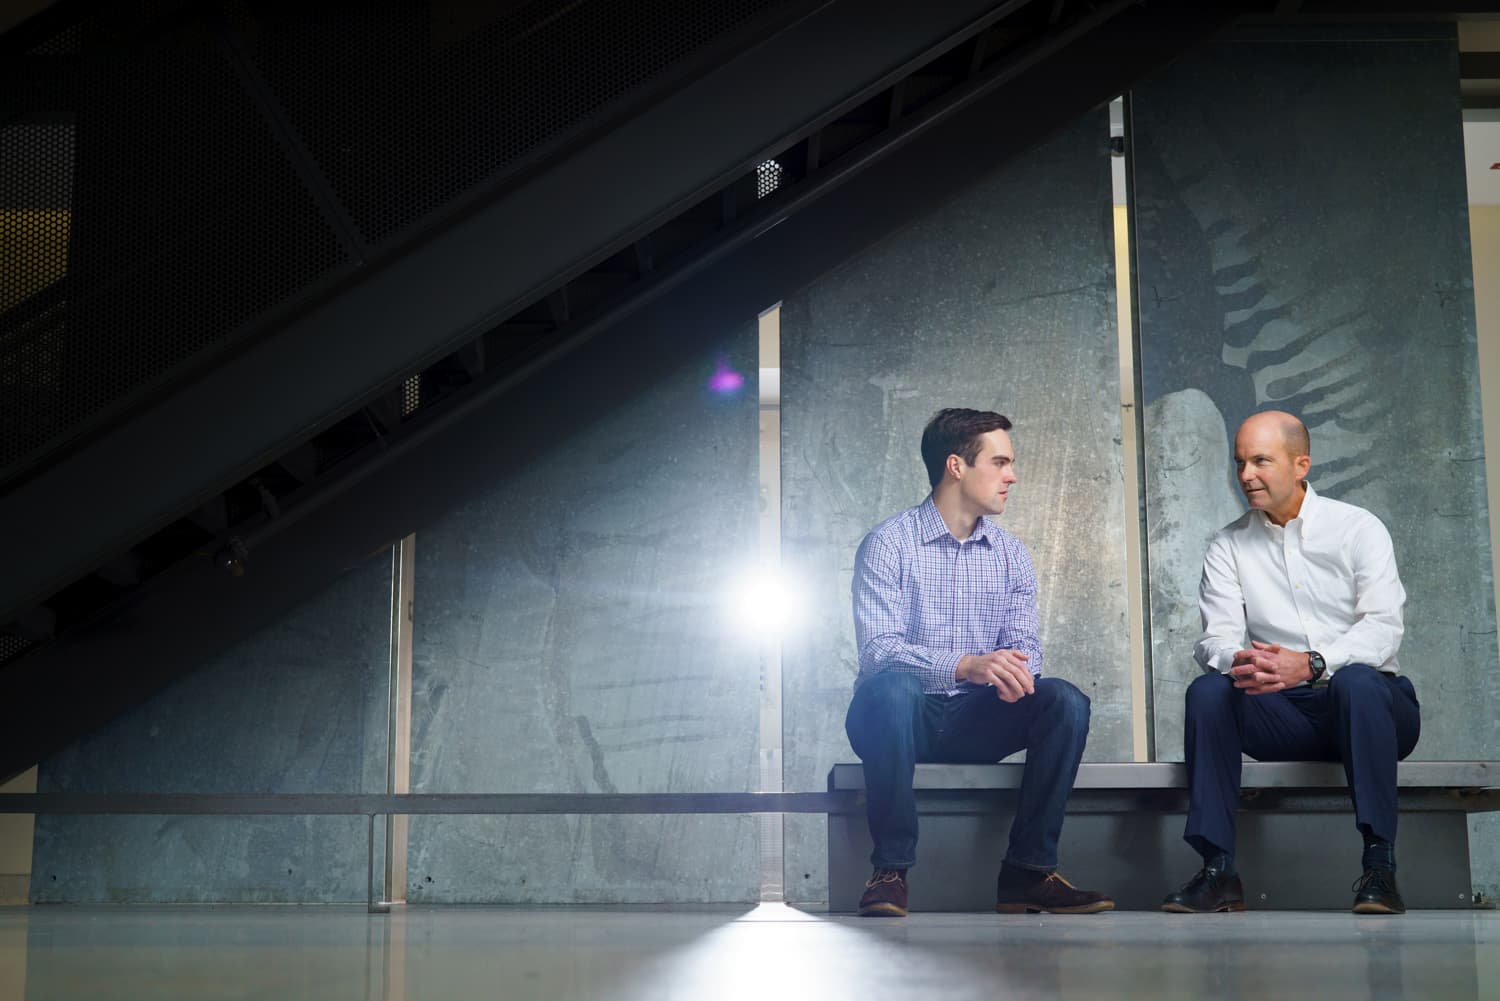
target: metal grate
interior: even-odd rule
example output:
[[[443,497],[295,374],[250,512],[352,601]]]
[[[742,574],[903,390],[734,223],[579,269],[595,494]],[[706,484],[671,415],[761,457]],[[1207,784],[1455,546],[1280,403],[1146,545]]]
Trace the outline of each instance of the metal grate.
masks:
[[[36,123],[0,127],[0,163],[7,164],[4,186],[0,188],[0,258],[6,262],[0,273],[0,312],[6,312],[65,275],[67,267],[68,218],[71,202],[74,131],[70,123]]]
[[[430,7],[386,0],[340,11],[309,4],[302,13],[288,16],[285,5],[247,2],[236,9],[236,23],[245,25],[246,48],[366,241],[376,244],[506,168],[515,166],[557,137],[577,129],[604,108],[720,36],[764,12],[790,5],[790,0],[665,0],[648,4],[535,0],[498,15],[482,6],[435,2]]]
[[[780,163],[774,159],[765,161],[757,166],[755,174],[756,178],[756,195],[757,199],[765,198],[776,191],[781,185],[783,179],[784,169]]]
[[[69,28],[0,68],[0,90],[18,104],[20,113],[0,129],[0,399],[0,475],[15,471],[21,461],[101,420],[128,395],[169,377],[185,362],[345,261],[342,249],[260,111],[248,96],[218,36],[182,3],[123,4]]]
[[[22,637],[8,633],[0,632],[0,665],[16,657],[33,645],[33,642]]]
[[[407,417],[421,407],[421,374],[408,377],[403,383],[401,393],[401,417]]]
[[[67,272],[75,129],[68,123],[22,123],[0,127],[0,467],[41,438],[58,422],[60,326],[63,304],[59,287]]]

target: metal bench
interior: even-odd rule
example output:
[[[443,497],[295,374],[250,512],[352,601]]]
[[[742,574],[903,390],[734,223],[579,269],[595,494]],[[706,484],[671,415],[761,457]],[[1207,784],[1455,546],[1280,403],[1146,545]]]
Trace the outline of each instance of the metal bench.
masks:
[[[1246,762],[1243,769],[1237,859],[1252,909],[1343,909],[1352,898],[1349,886],[1358,875],[1359,844],[1342,765],[1325,762]],[[1180,839],[1187,803],[1185,766],[1178,763],[1087,763],[1080,766],[1060,844],[1061,871],[1075,884],[1107,891],[1123,909],[1157,909],[1164,894],[1190,876],[1199,859]],[[993,908],[993,878],[1005,849],[1023,764],[1002,763],[982,765],[918,764],[914,781],[921,824],[919,863],[912,873],[909,898],[914,911],[973,911]],[[1398,847],[1400,886],[1409,908],[1472,908],[1467,814],[1500,809],[1500,762],[1402,762],[1397,769],[1401,823]],[[868,873],[871,844],[865,819],[864,774],[860,764],[836,764],[829,773],[828,792],[856,794],[836,800],[828,824],[829,907],[834,912],[854,911]]]

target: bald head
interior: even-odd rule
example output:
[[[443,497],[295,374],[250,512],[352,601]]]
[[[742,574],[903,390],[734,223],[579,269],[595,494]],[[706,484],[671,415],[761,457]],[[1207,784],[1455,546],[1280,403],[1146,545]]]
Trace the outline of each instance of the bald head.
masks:
[[[1252,509],[1260,510],[1275,524],[1284,525],[1299,514],[1305,491],[1303,483],[1310,467],[1309,436],[1305,425],[1293,415],[1278,411],[1268,411],[1254,415],[1242,423],[1236,435],[1234,456],[1238,482]]]
[[[1305,424],[1297,417],[1289,413],[1281,411],[1265,411],[1253,415],[1242,423],[1239,434],[1249,433],[1254,436],[1261,432],[1272,431],[1280,437],[1290,457],[1310,455],[1310,436]]]

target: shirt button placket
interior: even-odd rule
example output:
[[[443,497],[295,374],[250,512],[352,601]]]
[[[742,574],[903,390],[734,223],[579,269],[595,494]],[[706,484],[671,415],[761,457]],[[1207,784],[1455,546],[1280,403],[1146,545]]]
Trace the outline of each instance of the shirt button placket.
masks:
[[[1307,577],[1305,564],[1302,559],[1299,545],[1294,547],[1291,533],[1289,530],[1284,537],[1283,546],[1283,557],[1291,590],[1291,597],[1304,633],[1311,635],[1305,603],[1306,591],[1305,585]]]
[[[961,610],[963,590],[961,583],[961,577],[963,546],[963,542],[955,542],[953,550],[955,563],[953,577],[954,594],[952,612],[950,619],[952,626],[954,642],[956,646],[962,635]]]

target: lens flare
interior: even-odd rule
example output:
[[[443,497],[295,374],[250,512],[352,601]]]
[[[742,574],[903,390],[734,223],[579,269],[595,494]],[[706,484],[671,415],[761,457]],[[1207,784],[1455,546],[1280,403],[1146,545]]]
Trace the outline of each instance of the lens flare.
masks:
[[[726,359],[721,357],[718,361],[714,372],[709,379],[707,385],[709,390],[718,396],[731,396],[737,394],[743,389],[746,377],[729,366]]]

